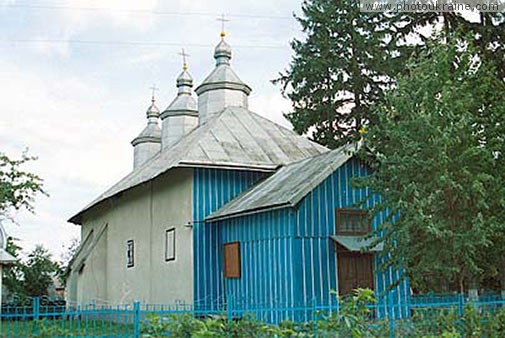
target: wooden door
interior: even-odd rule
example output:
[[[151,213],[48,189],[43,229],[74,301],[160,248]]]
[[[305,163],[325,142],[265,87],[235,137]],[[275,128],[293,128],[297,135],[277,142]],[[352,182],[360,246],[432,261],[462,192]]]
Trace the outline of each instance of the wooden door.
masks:
[[[344,296],[352,293],[355,288],[369,288],[373,290],[374,286],[373,279],[372,256],[371,254],[367,254],[344,252],[339,252],[337,256],[338,262],[338,277],[339,295]]]

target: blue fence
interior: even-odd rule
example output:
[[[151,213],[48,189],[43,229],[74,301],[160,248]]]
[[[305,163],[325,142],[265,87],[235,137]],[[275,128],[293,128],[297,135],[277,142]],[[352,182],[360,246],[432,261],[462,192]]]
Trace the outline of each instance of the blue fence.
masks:
[[[207,310],[197,306],[178,303],[169,305],[159,304],[142,304],[138,302],[123,305],[111,306],[93,304],[77,306],[45,304],[35,297],[28,306],[2,306],[0,337],[159,337],[146,333],[154,315],[161,323],[175,320],[175,315],[202,321],[211,318],[224,323],[231,322],[239,324],[247,318],[253,318],[258,322],[274,324],[285,321],[301,323],[300,330],[308,330],[306,337],[332,337],[331,318],[337,318],[342,309],[342,304],[324,305],[314,303],[288,307],[245,304],[231,301],[219,310]],[[364,323],[370,336],[381,337],[436,337],[446,333],[453,334],[447,337],[505,337],[505,301],[496,295],[480,297],[477,301],[471,302],[462,294],[446,295],[413,296],[408,306],[408,315],[400,318],[392,314],[402,311],[396,304],[367,304],[368,311]],[[167,329],[162,336],[171,336]]]

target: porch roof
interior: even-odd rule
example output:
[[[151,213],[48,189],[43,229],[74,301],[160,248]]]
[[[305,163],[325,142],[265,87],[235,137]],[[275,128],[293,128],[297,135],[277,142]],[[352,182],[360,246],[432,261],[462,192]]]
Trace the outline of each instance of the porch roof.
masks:
[[[352,252],[377,252],[383,250],[383,243],[379,243],[374,246],[375,247],[369,248],[376,240],[376,238],[364,236],[332,235],[331,234],[330,239],[337,243],[341,245],[348,250]]]

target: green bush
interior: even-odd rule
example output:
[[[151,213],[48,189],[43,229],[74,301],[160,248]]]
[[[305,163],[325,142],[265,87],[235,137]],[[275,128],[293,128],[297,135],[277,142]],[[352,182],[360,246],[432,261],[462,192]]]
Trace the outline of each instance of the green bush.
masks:
[[[209,337],[250,338],[274,337],[279,338],[296,337],[294,338],[329,337],[362,338],[373,337],[390,337],[390,321],[386,319],[378,320],[374,318],[370,305],[376,303],[372,290],[366,289],[357,289],[352,295],[339,300],[339,310],[331,313],[323,312],[317,313],[316,320],[303,323],[285,321],[277,325],[264,323],[257,320],[252,316],[247,315],[239,319],[229,320],[224,316],[200,320],[189,314],[162,317],[157,315],[150,315],[142,326],[142,337],[148,337],[205,338]],[[410,318],[403,319],[394,321],[394,337],[429,338],[470,338],[481,337],[496,338],[505,337],[505,307],[492,307],[485,309],[467,304],[460,315],[457,307],[450,307],[442,309],[416,309]]]

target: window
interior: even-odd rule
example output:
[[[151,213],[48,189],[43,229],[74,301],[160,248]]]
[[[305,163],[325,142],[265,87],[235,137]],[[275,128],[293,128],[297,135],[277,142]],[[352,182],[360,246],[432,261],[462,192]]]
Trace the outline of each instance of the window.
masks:
[[[370,230],[370,220],[368,214],[365,210],[343,209],[336,209],[336,230],[337,234],[342,235],[362,235],[367,234]]]
[[[227,243],[223,245],[224,257],[224,278],[241,278],[241,270],[240,247],[240,242],[233,242],[231,243]]]
[[[132,240],[128,240],[127,243],[127,267],[129,268],[134,266],[134,241]]]
[[[165,261],[171,261],[175,260],[175,228],[171,228],[171,229],[166,230],[165,239]]]

